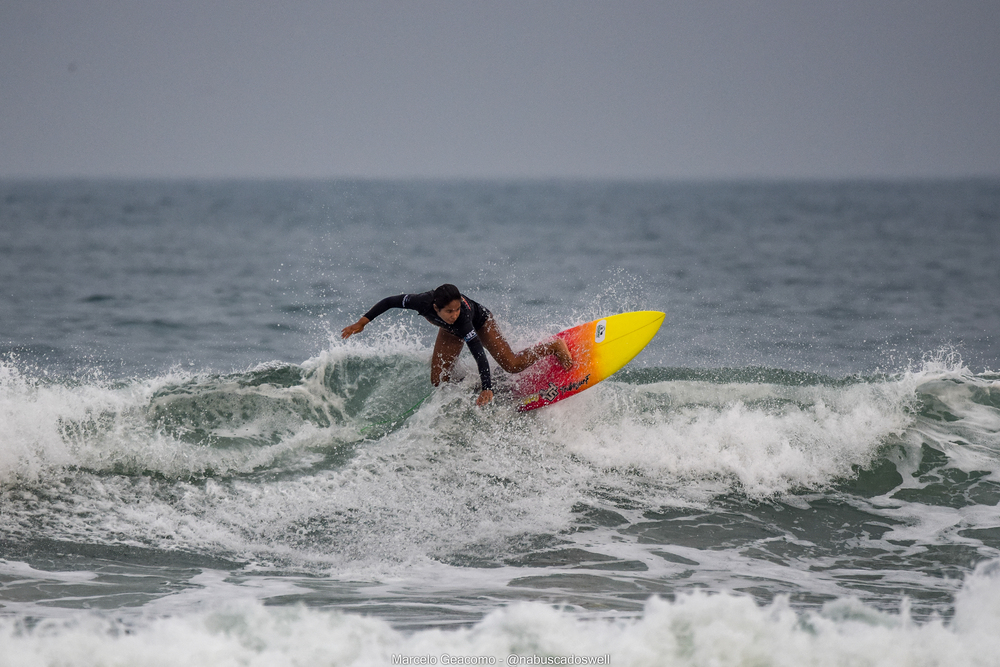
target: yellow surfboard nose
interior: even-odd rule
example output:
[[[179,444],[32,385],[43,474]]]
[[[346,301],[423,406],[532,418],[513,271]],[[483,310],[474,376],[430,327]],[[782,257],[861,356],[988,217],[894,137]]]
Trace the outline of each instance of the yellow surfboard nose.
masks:
[[[665,317],[665,313],[658,311],[635,311],[611,316],[598,321],[598,328],[603,321],[605,328],[603,335],[596,335],[592,354],[596,363],[598,373],[602,380],[619,370],[636,356],[652,339],[658,331]],[[603,338],[598,343],[597,338]]]

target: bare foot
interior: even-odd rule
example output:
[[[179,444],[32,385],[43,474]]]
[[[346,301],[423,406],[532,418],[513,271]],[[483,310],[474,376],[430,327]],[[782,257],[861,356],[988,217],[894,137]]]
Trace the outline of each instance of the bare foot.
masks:
[[[553,343],[552,348],[552,354],[556,355],[563,369],[568,370],[573,366],[573,359],[571,354],[565,341],[557,338]]]

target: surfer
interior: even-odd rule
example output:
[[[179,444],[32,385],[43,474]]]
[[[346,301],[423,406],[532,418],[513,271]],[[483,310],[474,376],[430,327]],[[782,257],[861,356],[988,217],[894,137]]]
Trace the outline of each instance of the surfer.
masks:
[[[380,301],[356,322],[343,328],[341,338],[347,338],[364,330],[367,324],[390,308],[404,308],[416,311],[427,320],[440,328],[432,355],[431,366],[431,381],[434,386],[447,381],[463,344],[467,344],[477,364],[481,382],[481,391],[476,402],[480,407],[492,400],[493,396],[489,364],[484,351],[484,346],[503,369],[510,373],[519,373],[546,355],[556,355],[563,368],[568,370],[572,365],[572,357],[565,342],[558,337],[536,345],[515,354],[501,333],[490,311],[470,298],[462,296],[457,287],[451,284],[444,284],[429,292],[391,296]]]

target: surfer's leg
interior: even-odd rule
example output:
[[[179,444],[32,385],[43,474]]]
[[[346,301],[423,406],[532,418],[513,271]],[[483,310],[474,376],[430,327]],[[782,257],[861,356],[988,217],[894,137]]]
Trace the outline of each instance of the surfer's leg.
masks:
[[[461,339],[449,333],[443,329],[439,329],[437,338],[432,355],[431,366],[431,381],[434,386],[438,386],[442,382],[447,382],[454,364],[460,353],[464,344]]]
[[[566,344],[562,339],[556,338],[546,342],[540,343],[515,354],[503,336],[493,318],[489,317],[483,325],[477,332],[486,348],[501,367],[508,373],[518,373],[528,368],[542,357],[552,354],[557,355],[562,366],[567,369],[572,365],[572,357]]]

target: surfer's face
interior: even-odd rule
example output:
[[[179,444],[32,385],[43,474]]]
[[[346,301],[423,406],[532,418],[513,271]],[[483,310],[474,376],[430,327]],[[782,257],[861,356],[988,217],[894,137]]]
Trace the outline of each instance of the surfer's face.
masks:
[[[439,316],[448,324],[454,324],[457,320],[461,311],[461,303],[459,299],[455,299],[442,308],[434,307]]]

